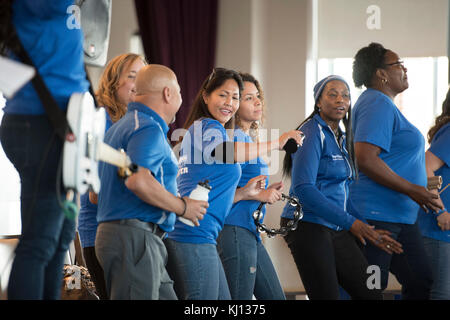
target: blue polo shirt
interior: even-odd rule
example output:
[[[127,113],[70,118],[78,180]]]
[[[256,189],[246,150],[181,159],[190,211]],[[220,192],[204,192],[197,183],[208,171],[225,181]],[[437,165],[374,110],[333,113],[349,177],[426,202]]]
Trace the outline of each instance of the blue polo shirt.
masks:
[[[95,240],[98,223],[97,222],[97,205],[90,202],[89,199],[89,192],[87,192],[80,196],[80,209],[78,217],[78,228],[81,245],[83,248],[87,247],[91,247],[95,246]],[[106,123],[105,132],[110,128],[113,123],[112,122],[108,113],[109,112],[105,112],[106,116]]]
[[[450,123],[446,123],[434,136],[429,149],[433,154],[444,162],[443,166],[435,172],[435,176],[442,176],[444,188],[450,181]],[[432,213],[425,213],[420,207],[418,220],[419,226],[423,235],[430,238],[447,242],[450,242],[450,231],[442,231],[437,224],[437,215]],[[447,211],[450,210],[450,187],[449,187],[439,195]]]
[[[177,190],[176,182],[177,166],[177,161],[167,140],[168,125],[158,114],[148,107],[140,103],[135,102],[129,104],[127,113],[109,129],[105,136],[105,143],[116,149],[123,149],[134,163],[150,170],[157,181],[167,190],[176,196]],[[173,229],[175,214],[150,205],[140,199],[126,187],[124,183],[118,176],[116,167],[101,161],[100,168],[101,189],[99,195],[99,203],[97,217],[99,223],[112,220],[131,219],[137,219],[158,224],[164,231],[169,232]]]
[[[322,225],[334,230],[350,229],[356,218],[350,210],[348,203],[349,191],[349,186],[352,181],[353,171],[348,160],[348,153],[345,147],[345,134],[341,137],[340,141],[337,141],[332,130],[317,113],[313,118],[304,123],[299,129],[305,134],[303,144],[292,156],[292,168],[291,185],[289,194],[298,198],[303,208],[304,216],[302,220]],[[286,203],[281,217],[292,219],[295,208]]]
[[[258,241],[261,241],[260,235],[256,228],[256,226],[252,214],[258,207],[260,203],[259,201],[251,200],[243,200],[233,204],[229,214],[225,220],[225,224],[228,225],[238,226],[248,230],[254,234]],[[247,162],[240,163],[242,173],[241,178],[238,184],[238,187],[244,187],[250,179],[260,175],[264,175],[268,176],[268,167],[266,163],[262,158],[258,157]],[[236,129],[234,132],[234,140],[237,142],[253,143],[254,142],[250,136],[245,133],[240,129]],[[262,217],[261,221],[263,221],[266,210],[265,204],[262,209]],[[266,189],[268,184],[268,179],[266,179]]]
[[[175,241],[193,243],[209,243],[216,244],[216,240],[233,203],[236,188],[241,175],[241,168],[239,163],[229,164],[222,163],[214,158],[211,154],[214,149],[219,145],[227,141],[232,141],[228,136],[224,127],[216,120],[209,118],[204,118],[197,121],[189,128],[184,137],[180,148],[179,169],[179,173],[177,178],[178,190],[181,196],[188,196],[200,181],[209,180],[209,184],[212,188],[209,194],[209,207],[203,219],[199,221],[200,226],[196,227],[191,227],[177,220],[174,231],[167,236]]]
[[[380,91],[372,89],[368,89],[361,94],[353,110],[353,118],[354,142],[366,142],[378,146],[381,150],[379,157],[398,175],[414,184],[426,187],[427,181],[425,162],[424,138],[418,129],[407,120],[389,97]],[[408,196],[381,185],[367,177],[364,173],[360,172],[359,179],[351,187],[351,198],[361,214],[367,219],[397,223],[412,224],[416,222],[419,205]]]
[[[59,0],[55,1],[39,0],[14,0],[13,5],[13,23],[17,31],[20,40],[31,59],[37,68],[45,83],[61,109],[65,110],[72,92],[88,92],[89,84],[86,78],[83,56],[83,35],[82,30],[77,28],[69,29],[67,25],[68,19],[71,19],[71,13],[67,13],[68,6],[75,4],[73,0]],[[12,114],[44,114],[45,112],[41,102],[31,82],[28,82],[23,88],[18,91],[12,99],[7,100],[4,112]]]

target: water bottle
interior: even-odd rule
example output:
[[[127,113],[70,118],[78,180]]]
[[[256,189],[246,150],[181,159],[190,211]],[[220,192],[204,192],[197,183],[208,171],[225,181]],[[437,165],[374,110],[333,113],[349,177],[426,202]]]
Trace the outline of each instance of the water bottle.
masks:
[[[208,201],[209,193],[211,189],[211,186],[207,183],[210,181],[206,180],[203,182],[199,182],[194,190],[190,193],[189,198],[195,200],[197,200]],[[190,220],[182,217],[178,217],[179,220],[187,225],[194,227],[194,223]]]

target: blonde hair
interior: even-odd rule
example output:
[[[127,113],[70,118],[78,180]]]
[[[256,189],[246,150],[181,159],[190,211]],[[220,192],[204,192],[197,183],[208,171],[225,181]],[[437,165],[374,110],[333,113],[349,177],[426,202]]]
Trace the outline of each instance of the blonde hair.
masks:
[[[112,121],[115,122],[125,115],[127,110],[127,106],[119,100],[116,94],[119,87],[120,78],[127,68],[131,64],[138,59],[141,59],[144,64],[147,65],[146,59],[137,54],[131,53],[126,53],[117,56],[110,60],[105,69],[100,80],[96,96],[99,106],[105,106]]]
[[[247,82],[253,83],[258,91],[259,94],[259,98],[261,102],[262,110],[262,115],[260,121],[253,121],[250,127],[249,134],[254,141],[257,142],[259,141],[259,128],[262,127],[265,119],[266,106],[265,104],[264,93],[262,87],[259,82],[255,77],[248,73],[244,73],[240,72],[240,76],[241,76],[244,83]],[[235,117],[235,124],[241,128],[241,121],[239,117],[238,112],[236,112]]]

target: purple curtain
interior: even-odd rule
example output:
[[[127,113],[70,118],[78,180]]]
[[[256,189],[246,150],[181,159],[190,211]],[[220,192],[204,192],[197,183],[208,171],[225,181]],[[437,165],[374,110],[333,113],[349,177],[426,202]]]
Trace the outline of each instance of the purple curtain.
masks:
[[[161,64],[171,68],[176,73],[181,89],[183,102],[177,115],[176,122],[171,125],[171,130],[182,127],[189,112],[192,103],[203,81],[212,70],[215,63],[215,55],[217,22],[218,0],[135,0],[136,9],[139,26],[146,58],[149,63]]]

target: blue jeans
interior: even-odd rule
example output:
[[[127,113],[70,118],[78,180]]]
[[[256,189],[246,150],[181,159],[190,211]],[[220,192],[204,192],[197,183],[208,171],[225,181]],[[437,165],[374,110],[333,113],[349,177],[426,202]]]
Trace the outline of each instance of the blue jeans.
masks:
[[[425,249],[430,259],[432,268],[433,280],[433,285],[431,289],[431,294],[430,298],[433,300],[450,300],[450,243],[426,237],[423,237]]]
[[[14,115],[4,114],[0,130],[0,140],[5,153],[19,173],[21,184],[21,218],[22,224],[21,237],[15,252],[16,256],[12,266],[8,286],[8,299],[60,299],[61,293],[63,265],[69,246],[75,235],[75,221],[66,218],[59,204],[56,194],[56,189],[63,193],[61,185],[57,186],[56,179],[57,170],[62,150],[62,143],[56,135],[45,115]]]
[[[178,242],[171,239],[166,239],[165,243],[168,253],[168,258],[167,269],[170,276],[174,281],[174,288],[177,295],[180,300],[231,300],[231,298],[222,264],[217,251],[216,245],[212,244],[199,244]]]
[[[411,225],[407,224],[384,222],[382,221],[368,220],[369,225],[374,225],[376,229],[383,229],[392,232],[391,237],[395,239],[402,244],[404,252],[401,254],[396,254],[390,255],[368,242],[365,248],[365,252],[369,265],[376,265],[380,267],[381,273],[381,289],[383,290],[387,287],[389,271],[396,276],[397,279],[402,286],[402,299],[407,300],[426,300],[430,298],[431,287],[433,282],[432,277],[431,264],[426,253],[422,236],[417,223]]]
[[[264,300],[285,300],[285,296],[271,259],[262,243],[258,241],[254,234],[248,230],[237,226],[225,225],[218,238],[218,243],[217,248],[224,267],[232,299],[237,300],[252,300],[253,293],[257,299]]]

